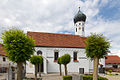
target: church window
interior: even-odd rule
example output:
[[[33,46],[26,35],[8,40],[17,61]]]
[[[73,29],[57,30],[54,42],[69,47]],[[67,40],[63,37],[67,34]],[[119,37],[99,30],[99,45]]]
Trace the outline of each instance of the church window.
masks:
[[[77,29],[76,27],[76,31],[77,33]]]
[[[81,25],[81,23],[78,24]]]
[[[59,54],[57,53],[59,52],[54,52],[54,62],[56,62]]]
[[[37,55],[42,55],[42,51],[38,50],[40,51],[37,51]]]
[[[77,52],[73,52],[73,60],[74,62],[78,62],[77,57]]]
[[[4,56],[3,59],[4,63],[6,60],[6,58]]]

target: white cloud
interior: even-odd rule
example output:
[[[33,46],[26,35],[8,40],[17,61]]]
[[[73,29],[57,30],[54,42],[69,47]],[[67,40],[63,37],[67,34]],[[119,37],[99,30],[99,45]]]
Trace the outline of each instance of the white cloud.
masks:
[[[19,28],[25,30],[23,31],[27,32],[27,30],[33,31],[52,32],[56,33],[58,32],[62,33],[65,31],[66,31],[65,33],[73,33],[74,31],[74,27],[73,18],[75,14],[76,14],[78,10],[78,6],[82,7],[81,8],[81,11],[87,15],[87,20],[85,28],[86,30],[86,35],[89,35],[91,31],[92,32],[103,33],[106,34],[104,35],[111,39],[112,43],[112,47],[111,50],[112,52],[117,51],[119,51],[115,53],[119,53],[120,44],[119,43],[120,38],[119,34],[120,30],[119,28],[120,22],[119,20],[112,20],[114,21],[105,20],[100,16],[98,15],[101,7],[104,7],[109,4],[113,4],[113,5],[110,6],[115,6],[116,3],[113,3],[108,0],[87,0],[83,1],[75,0],[0,0],[0,27],[0,32],[1,32],[6,29],[8,29],[12,26],[15,26]],[[120,0],[117,0],[117,4],[118,2]]]

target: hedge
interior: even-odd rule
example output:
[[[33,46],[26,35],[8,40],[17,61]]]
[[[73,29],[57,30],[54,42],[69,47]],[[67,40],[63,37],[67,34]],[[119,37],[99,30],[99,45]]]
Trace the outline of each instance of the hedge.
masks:
[[[63,76],[63,80],[72,80],[72,76],[70,75],[66,75],[68,76]],[[91,76],[83,76],[83,80],[93,80],[93,77]],[[109,80],[106,78],[102,77],[98,77],[98,80]]]
[[[83,76],[83,80],[93,80],[93,77],[91,76]],[[98,80],[109,80],[106,78],[102,77],[98,77]]]
[[[72,76],[70,75],[66,75],[68,76],[63,76],[63,80],[72,80]]]

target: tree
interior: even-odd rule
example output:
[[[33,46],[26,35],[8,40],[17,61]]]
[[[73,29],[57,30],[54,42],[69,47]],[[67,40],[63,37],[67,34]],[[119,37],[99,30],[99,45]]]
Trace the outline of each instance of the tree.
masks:
[[[110,43],[108,39],[105,39],[107,38],[102,35],[104,34],[99,34],[93,33],[95,34],[91,33],[91,35],[87,37],[86,44],[86,48],[85,46],[86,52],[86,54],[89,59],[90,57],[92,61],[92,58],[94,60],[93,69],[94,69],[93,74],[93,80],[97,80],[98,74],[98,67],[99,59],[104,58],[104,55],[108,55],[106,54],[111,51],[109,51]]]
[[[16,62],[17,64],[17,80],[22,80],[22,73],[23,75],[22,71],[23,67],[23,63],[25,63],[27,59],[28,60],[29,60],[34,51],[34,45],[35,47],[34,41],[35,40],[33,40],[25,34],[22,30],[16,29],[11,29],[7,31],[6,29],[2,34],[1,40],[2,39],[3,41],[2,42],[4,46],[3,47],[7,53],[6,54],[9,60],[13,61],[11,62]]]
[[[38,65],[43,63],[43,59],[42,56],[34,55],[30,58],[30,62],[35,65],[35,80],[37,80],[37,67]]]
[[[66,55],[61,56],[60,61],[62,65],[63,63],[65,71],[65,75],[67,75],[67,65],[71,60],[71,56],[68,54],[64,54]]]
[[[57,59],[57,63],[59,64],[60,76],[62,76],[61,66],[60,57]]]

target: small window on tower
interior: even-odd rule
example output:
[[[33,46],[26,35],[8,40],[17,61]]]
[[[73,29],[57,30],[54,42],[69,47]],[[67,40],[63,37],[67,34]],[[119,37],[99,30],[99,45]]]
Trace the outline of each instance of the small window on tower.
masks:
[[[58,54],[59,56],[58,52],[54,52],[54,62],[57,62]]]
[[[81,23],[78,24],[81,25]]]
[[[81,24],[84,25],[84,23]]]
[[[84,27],[82,27],[82,31],[84,31]]]
[[[76,31],[77,33],[77,29],[76,27]]]

